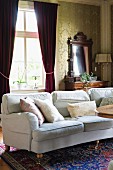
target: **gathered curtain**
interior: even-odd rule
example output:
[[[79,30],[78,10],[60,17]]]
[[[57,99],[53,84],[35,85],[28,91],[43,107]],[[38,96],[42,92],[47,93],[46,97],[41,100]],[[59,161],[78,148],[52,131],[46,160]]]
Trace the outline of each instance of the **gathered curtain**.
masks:
[[[56,33],[57,15],[57,10],[58,4],[42,2],[36,2],[35,0],[34,5],[34,7],[37,20],[37,24],[39,35],[39,39],[41,48],[43,64],[45,69],[46,75],[45,90],[50,93],[55,90],[55,81],[54,74],[55,58],[56,40]]]
[[[9,78],[11,66],[13,53],[14,42],[15,34],[15,29],[17,17],[18,9],[18,0],[0,0],[0,104],[2,101],[2,95],[10,92],[9,82]]]

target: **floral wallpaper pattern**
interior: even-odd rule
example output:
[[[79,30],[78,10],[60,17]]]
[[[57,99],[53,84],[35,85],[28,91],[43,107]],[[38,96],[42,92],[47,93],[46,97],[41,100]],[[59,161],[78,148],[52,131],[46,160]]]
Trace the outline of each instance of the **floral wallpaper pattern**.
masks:
[[[112,57],[112,61],[113,61],[113,5],[111,7],[111,49]],[[112,82],[111,81],[113,87],[113,74],[112,74],[111,74],[111,78]],[[113,73],[113,63],[113,62],[112,63],[111,69],[111,73],[112,73]]]
[[[67,73],[68,67],[67,58],[68,60],[68,49],[67,40],[70,35],[73,39],[73,37],[76,33],[80,31],[84,33],[87,37],[89,39],[90,37],[93,41],[92,53],[93,61],[92,59],[93,65],[93,71],[95,63],[94,62],[96,52],[97,54],[100,50],[100,7],[98,6],[91,5],[87,5],[75,3],[64,2],[60,2],[60,6],[58,8],[58,16],[57,27],[58,25],[57,32],[57,54],[56,59],[57,57],[57,66],[56,70],[58,70],[57,73],[57,86],[59,90],[64,90],[64,84],[63,80],[66,73]]]

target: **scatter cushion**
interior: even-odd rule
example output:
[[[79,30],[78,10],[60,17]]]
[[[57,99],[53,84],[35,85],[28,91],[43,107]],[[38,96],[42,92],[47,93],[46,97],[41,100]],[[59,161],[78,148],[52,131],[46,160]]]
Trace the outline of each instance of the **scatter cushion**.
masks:
[[[87,101],[87,102],[73,103],[68,103],[68,104],[67,108],[69,112],[71,117],[74,118],[72,117],[76,117],[88,115],[95,115],[96,111],[97,113],[96,109],[96,105],[95,101]]]
[[[97,110],[99,113],[112,114],[113,114],[113,104],[111,105],[106,105],[98,107]]]
[[[52,123],[53,122],[64,120],[64,118],[59,112],[55,106],[54,106],[52,102],[47,99],[46,100],[34,99],[35,103],[40,109],[45,117],[47,121]]]
[[[113,97],[111,96],[112,97],[107,97],[103,98],[100,104],[100,106],[109,105],[113,104]]]
[[[20,99],[20,106],[22,110],[22,111],[26,112],[30,112],[33,113],[38,117],[39,121],[39,125],[41,125],[44,121],[45,120],[44,117],[41,112],[35,104],[34,102],[33,104],[33,100],[28,98],[24,99]]]

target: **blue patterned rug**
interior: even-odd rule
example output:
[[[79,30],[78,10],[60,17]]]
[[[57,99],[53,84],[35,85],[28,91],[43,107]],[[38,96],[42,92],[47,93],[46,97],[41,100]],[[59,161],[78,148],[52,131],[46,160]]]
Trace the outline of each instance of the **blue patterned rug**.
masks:
[[[61,149],[54,151],[49,152],[44,154],[44,157],[40,159],[40,163],[39,165],[39,161],[37,158],[35,153],[30,152],[23,150],[19,150],[15,151],[15,150],[9,152],[5,152],[1,154],[2,159],[12,167],[12,169],[17,170],[107,170],[109,161],[112,160],[113,160],[113,139],[109,139],[105,140],[101,140],[99,146],[98,150],[95,150],[95,142],[88,143],[75,146]]]

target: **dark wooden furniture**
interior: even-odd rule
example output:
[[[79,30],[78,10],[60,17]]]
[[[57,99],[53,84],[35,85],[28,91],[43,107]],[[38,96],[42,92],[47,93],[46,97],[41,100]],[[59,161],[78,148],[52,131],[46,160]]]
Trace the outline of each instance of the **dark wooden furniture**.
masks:
[[[110,105],[106,105],[98,107],[97,108],[98,114],[97,115],[101,117],[110,118],[112,118],[113,120],[113,106],[111,103]]]
[[[92,39],[87,39],[87,36],[82,32],[78,32],[74,37],[73,39],[70,38],[69,37],[67,42],[68,46],[68,69],[67,76],[66,74],[64,80],[65,86],[65,90],[76,90],[81,89],[86,90],[90,88],[96,88],[107,87],[108,85],[108,81],[94,81],[86,82],[84,83],[80,81],[80,75],[85,72],[89,74],[91,74],[92,68],[92,43],[93,45]]]
[[[87,36],[82,32],[78,32],[74,37],[72,40],[71,37],[69,37],[67,42],[68,46],[68,70],[67,75],[70,77],[75,77],[77,79],[81,76],[79,75],[85,72],[90,73],[91,73],[92,69],[92,43],[93,45],[92,39],[87,39]]]
[[[107,87],[108,85],[108,81],[93,81],[85,83],[84,83],[80,81],[74,81],[74,79],[69,77],[70,78],[66,77],[65,76],[64,82],[65,80],[65,90],[82,90],[80,89],[86,90],[90,88],[98,88]]]
[[[70,38],[69,37],[67,42],[68,46],[68,71],[66,76],[65,74],[64,80],[65,86],[65,90],[76,90],[81,89],[86,90],[90,88],[96,88],[107,87],[108,85],[108,81],[94,81],[86,82],[84,83],[80,81],[80,75],[85,72],[89,74],[91,74],[92,68],[92,43],[93,45],[92,39],[87,39],[87,36],[82,32],[78,32],[74,37],[73,39]]]
[[[98,113],[98,116],[106,118],[112,118],[113,120],[113,113]]]

